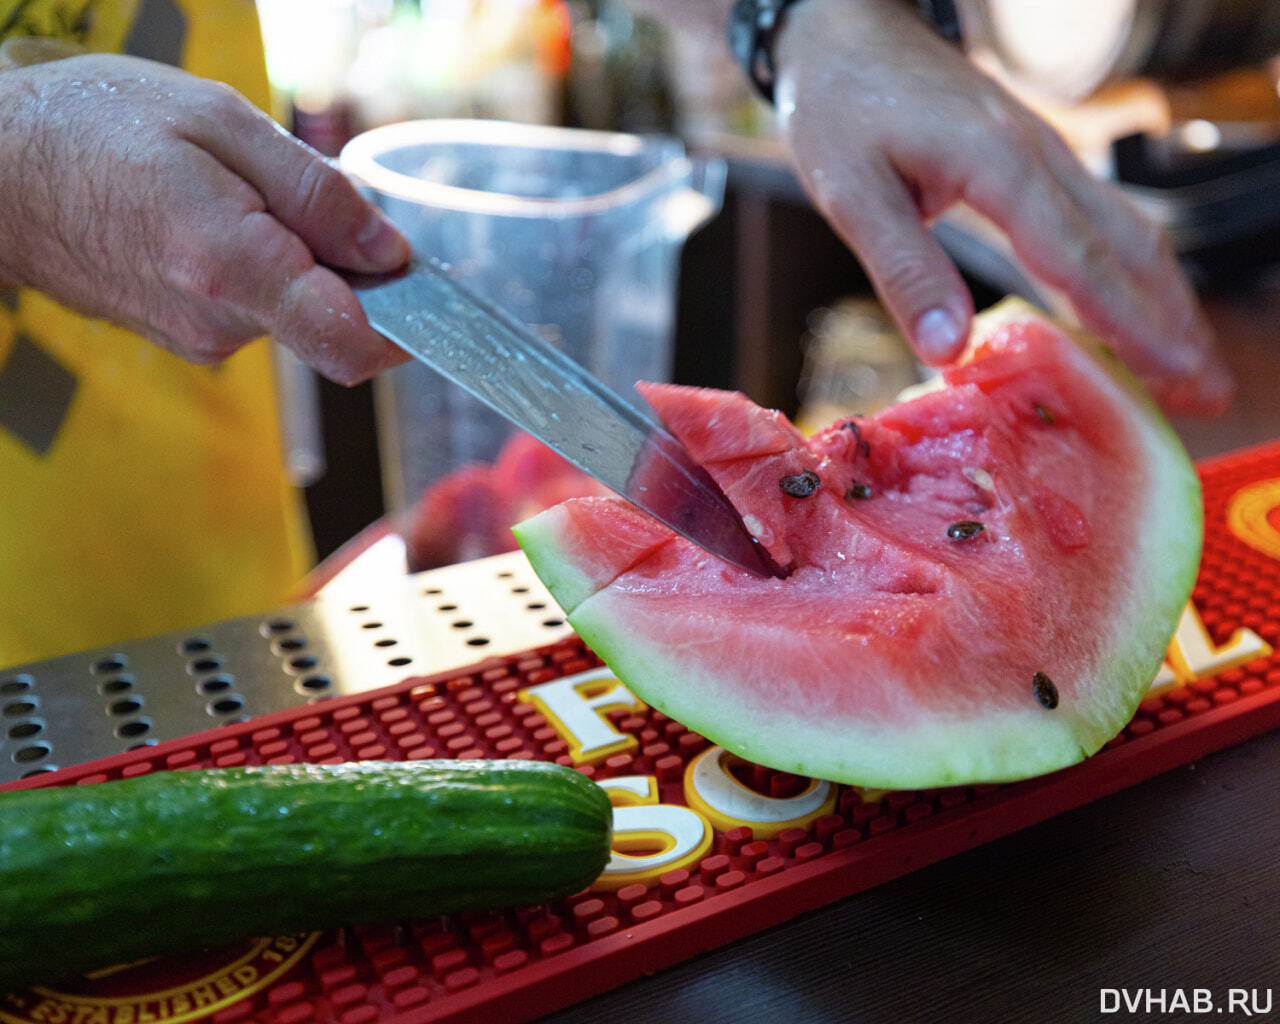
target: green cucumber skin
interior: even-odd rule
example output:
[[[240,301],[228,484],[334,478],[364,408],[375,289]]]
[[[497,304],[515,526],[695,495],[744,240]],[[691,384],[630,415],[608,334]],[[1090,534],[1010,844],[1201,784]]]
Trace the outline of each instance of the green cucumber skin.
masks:
[[[580,891],[596,878],[610,857],[612,810],[605,791],[571,768],[538,761],[418,761],[177,770],[89,785],[0,792],[0,991],[156,954],[226,944],[240,939],[357,924],[409,920],[463,910],[528,906]]]

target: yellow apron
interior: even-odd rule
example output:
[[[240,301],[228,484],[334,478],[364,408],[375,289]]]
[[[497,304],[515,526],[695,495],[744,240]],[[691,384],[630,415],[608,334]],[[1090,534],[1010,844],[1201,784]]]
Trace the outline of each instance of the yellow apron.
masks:
[[[277,421],[271,354],[267,342],[257,341],[218,367],[195,367],[125,330],[72,313],[37,292],[0,292],[0,643],[1,667],[267,610],[284,602],[313,559],[301,496],[288,484]],[[73,40],[89,49],[122,51],[178,64],[198,75],[227,82],[267,110],[270,98],[254,0],[0,0],[0,36],[42,36]]]

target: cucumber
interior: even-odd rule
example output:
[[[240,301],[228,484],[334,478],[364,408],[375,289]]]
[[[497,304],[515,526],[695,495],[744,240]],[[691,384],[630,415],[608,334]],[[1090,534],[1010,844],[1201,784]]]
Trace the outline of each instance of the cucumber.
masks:
[[[528,906],[579,891],[595,880],[610,856],[612,812],[606,793],[578,772],[546,761],[389,761],[175,770],[87,785],[0,792],[0,991],[158,954],[222,945],[242,939],[359,924],[402,921],[465,910]]]

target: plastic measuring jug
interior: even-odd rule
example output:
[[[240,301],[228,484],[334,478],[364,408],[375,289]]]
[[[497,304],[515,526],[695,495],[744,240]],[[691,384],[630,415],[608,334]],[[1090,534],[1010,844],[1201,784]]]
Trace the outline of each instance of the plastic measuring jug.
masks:
[[[635,381],[670,378],[680,250],[688,235],[720,210],[724,183],[724,163],[690,157],[679,139],[492,121],[441,119],[404,122],[372,129],[351,140],[341,152],[340,165],[407,236],[418,253],[443,260],[474,290],[523,321],[630,401]],[[492,463],[515,428],[449,381],[416,362],[383,374],[374,384],[385,503],[394,515],[413,507],[426,489],[467,465]],[[471,547],[460,537],[456,559],[492,553],[481,537]]]

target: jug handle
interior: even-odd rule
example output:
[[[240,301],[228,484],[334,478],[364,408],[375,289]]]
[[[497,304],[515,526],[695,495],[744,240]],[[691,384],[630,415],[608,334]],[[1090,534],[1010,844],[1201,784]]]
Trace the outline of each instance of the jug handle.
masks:
[[[663,222],[672,240],[682,241],[712,218],[722,207],[727,174],[727,163],[719,157],[695,158],[685,157],[684,161],[688,166],[688,186],[673,191],[663,202]]]

